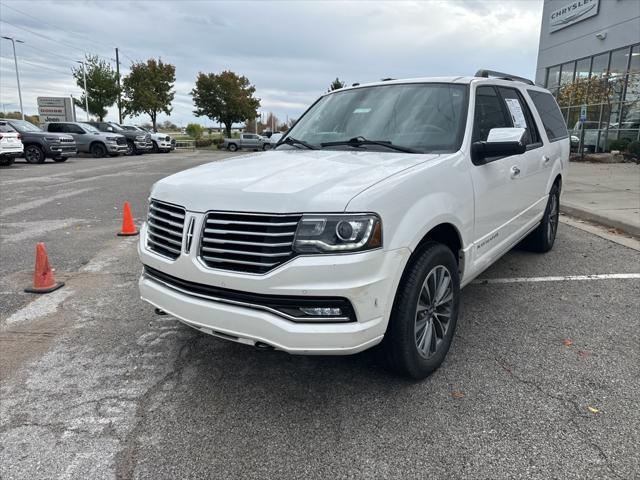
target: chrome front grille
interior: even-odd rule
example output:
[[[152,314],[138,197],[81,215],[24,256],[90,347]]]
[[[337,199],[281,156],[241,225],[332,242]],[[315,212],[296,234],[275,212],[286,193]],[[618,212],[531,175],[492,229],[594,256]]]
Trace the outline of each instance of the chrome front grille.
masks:
[[[121,145],[126,145],[127,143],[127,141],[125,137],[123,136],[119,136],[117,137],[116,138],[116,144]]]
[[[185,209],[174,205],[151,200],[149,210],[147,235],[148,233],[148,248],[168,258],[175,259],[180,255],[182,246],[183,231],[185,216]]]
[[[205,264],[212,268],[253,273],[265,273],[277,267],[295,256],[293,249],[293,240],[301,214],[264,214],[225,212],[211,212],[206,215],[200,245],[200,257]]]

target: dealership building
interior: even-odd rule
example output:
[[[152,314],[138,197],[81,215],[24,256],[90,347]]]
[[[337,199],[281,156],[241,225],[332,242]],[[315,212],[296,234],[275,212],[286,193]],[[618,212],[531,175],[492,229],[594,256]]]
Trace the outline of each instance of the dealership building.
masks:
[[[582,134],[584,148],[594,151],[607,151],[616,139],[640,140],[640,0],[544,0],[543,13],[535,83],[545,86],[556,96],[570,131],[575,139]]]

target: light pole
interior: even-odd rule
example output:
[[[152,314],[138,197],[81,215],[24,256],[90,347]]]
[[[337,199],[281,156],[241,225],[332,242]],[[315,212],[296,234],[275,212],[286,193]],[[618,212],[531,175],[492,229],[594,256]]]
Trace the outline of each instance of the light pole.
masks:
[[[85,61],[83,60],[81,61],[76,61],[76,63],[82,64],[83,72],[84,89],[85,95],[85,104],[86,118],[88,122],[90,120],[89,116],[88,103],[88,95],[86,79],[86,68]]]
[[[17,82],[18,92],[19,96],[20,108],[22,120],[24,120],[24,115],[22,99],[20,82],[18,66],[17,59],[15,43],[26,43],[22,41],[11,37],[3,36],[2,38],[9,40],[12,42],[15,67]]]

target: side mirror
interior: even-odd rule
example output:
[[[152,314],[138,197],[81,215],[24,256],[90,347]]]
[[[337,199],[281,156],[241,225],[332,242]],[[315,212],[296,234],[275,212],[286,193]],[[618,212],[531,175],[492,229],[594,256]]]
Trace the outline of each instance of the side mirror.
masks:
[[[526,150],[526,146],[524,143],[524,136],[527,130],[523,128],[494,128],[490,130],[487,141],[482,141],[474,142],[471,147],[472,160],[475,165],[487,164],[492,157],[502,157],[523,154]]]
[[[109,126],[105,129],[109,132],[114,132],[114,128],[110,126]]]

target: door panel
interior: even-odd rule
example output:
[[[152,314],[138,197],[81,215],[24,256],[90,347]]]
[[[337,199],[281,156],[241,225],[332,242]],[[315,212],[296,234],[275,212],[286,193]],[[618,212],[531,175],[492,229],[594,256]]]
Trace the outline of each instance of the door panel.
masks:
[[[525,188],[526,168],[526,158],[529,152],[520,155],[491,159],[488,163],[472,167],[471,174],[474,187],[475,207],[475,250],[473,255],[475,268],[484,268],[483,265],[491,263],[497,254],[501,254],[524,222],[521,215],[526,209],[528,201],[520,192]],[[513,121],[505,104],[495,88],[490,86],[481,86],[476,88],[475,97],[473,141],[485,141],[491,128],[513,127]]]

